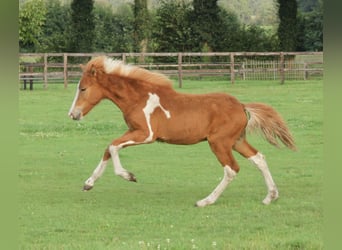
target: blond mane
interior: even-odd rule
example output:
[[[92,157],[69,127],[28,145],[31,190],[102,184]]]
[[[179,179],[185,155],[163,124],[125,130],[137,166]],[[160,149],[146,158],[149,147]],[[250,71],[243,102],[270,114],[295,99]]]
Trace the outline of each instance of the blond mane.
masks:
[[[114,60],[106,56],[100,56],[92,59],[88,62],[85,68],[85,71],[89,72],[95,68],[96,71],[102,72],[106,74],[113,74],[118,76],[142,81],[147,82],[151,84],[158,85],[162,85],[172,87],[172,81],[164,75],[159,73],[153,72],[147,70],[133,65],[129,65],[119,60]]]

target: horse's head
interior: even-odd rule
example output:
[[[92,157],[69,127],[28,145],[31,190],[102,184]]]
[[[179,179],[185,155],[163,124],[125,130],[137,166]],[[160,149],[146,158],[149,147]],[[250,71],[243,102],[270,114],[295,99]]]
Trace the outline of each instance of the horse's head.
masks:
[[[77,86],[76,94],[73,102],[68,114],[71,118],[75,120],[79,120],[83,118],[92,108],[104,98],[103,92],[101,86],[98,82],[98,70],[95,65],[87,65],[85,66],[81,65],[82,71],[83,69],[83,74]]]

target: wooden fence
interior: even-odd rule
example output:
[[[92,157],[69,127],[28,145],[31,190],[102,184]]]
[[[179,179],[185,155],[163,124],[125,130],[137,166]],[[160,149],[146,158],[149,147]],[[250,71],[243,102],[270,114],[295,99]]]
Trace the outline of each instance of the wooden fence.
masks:
[[[79,66],[80,62],[84,64],[92,57],[102,55],[106,55],[126,62],[171,76],[177,76],[180,88],[181,87],[183,78],[190,76],[200,77],[209,76],[225,76],[232,84],[237,80],[279,80],[282,85],[285,80],[305,80],[319,77],[323,78],[323,52],[270,52],[266,53],[252,52],[222,52],[218,53],[105,53],[23,53],[19,54],[19,83],[25,90],[28,83],[33,90],[33,84],[42,82],[45,89],[49,83],[63,83],[65,88],[72,82],[78,82],[82,72]]]

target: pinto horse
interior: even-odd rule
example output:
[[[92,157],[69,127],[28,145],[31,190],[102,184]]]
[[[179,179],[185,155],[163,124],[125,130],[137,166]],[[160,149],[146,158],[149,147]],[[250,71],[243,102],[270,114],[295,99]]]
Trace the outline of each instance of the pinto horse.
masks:
[[[280,115],[270,106],[260,103],[253,103],[243,104],[234,97],[225,93],[191,94],[178,93],[173,89],[171,81],[166,76],[131,65],[127,65],[120,61],[113,60],[105,56],[92,58],[86,65],[81,65],[83,74],[78,84],[76,94],[68,115],[75,120],[80,120],[97,104],[104,99],[109,99],[121,110],[128,129],[122,136],[116,139],[107,147],[101,160],[91,175],[85,182],[83,190],[86,191],[92,189],[96,180],[102,175],[110,158],[113,162],[115,174],[120,176],[129,181],[136,182],[136,177],[125,169],[120,162],[119,151],[125,147],[150,143],[157,141],[173,144],[186,145],[207,141],[223,168],[223,178],[216,188],[204,199],[197,201],[196,206],[203,207],[214,203],[219,197],[239,171],[239,166],[232,154],[233,149],[253,163],[262,172],[267,188],[267,194],[263,201],[264,204],[269,204],[278,198],[278,191],[263,154],[249,144],[246,139],[246,131],[260,131],[266,140],[274,146],[279,146],[279,140],[288,148],[295,150],[295,144],[290,132]]]

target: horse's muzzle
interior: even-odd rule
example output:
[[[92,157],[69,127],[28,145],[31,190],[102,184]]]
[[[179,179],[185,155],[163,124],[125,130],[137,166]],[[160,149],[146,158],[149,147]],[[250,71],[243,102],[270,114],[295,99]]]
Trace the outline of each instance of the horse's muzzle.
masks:
[[[82,117],[82,112],[78,110],[74,111],[68,113],[69,117],[73,119],[74,120],[81,120],[83,116]]]

